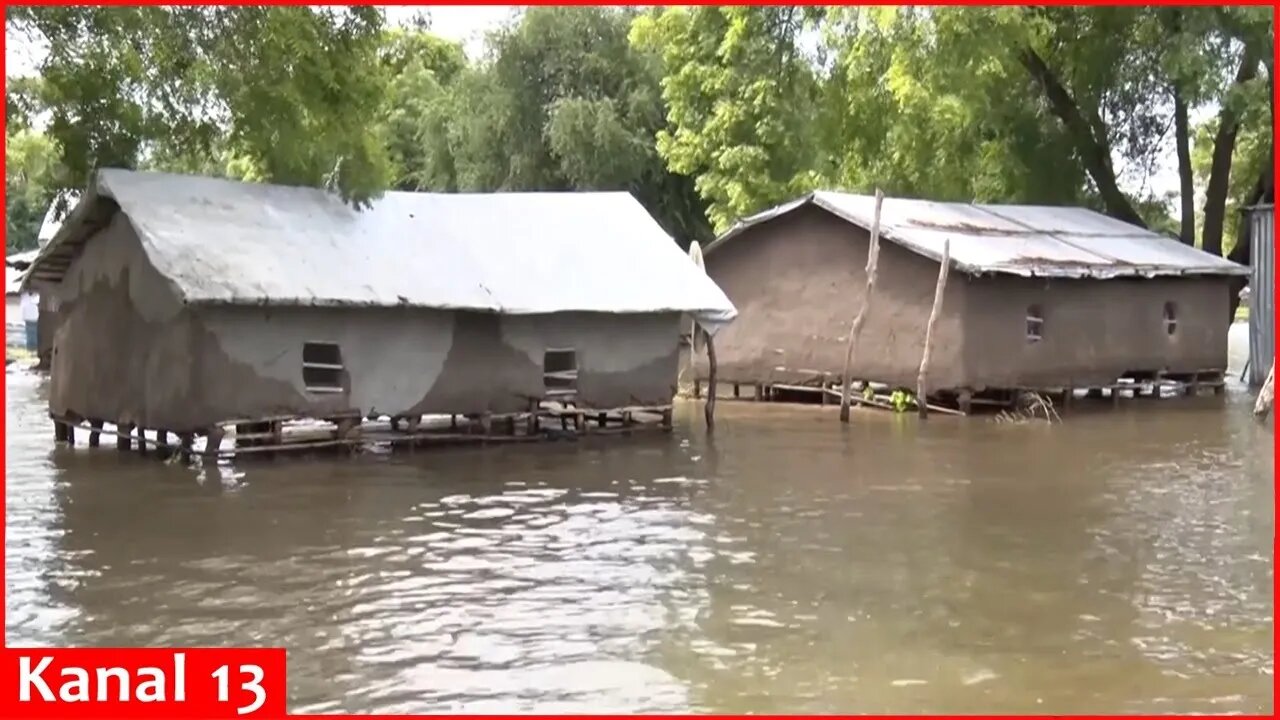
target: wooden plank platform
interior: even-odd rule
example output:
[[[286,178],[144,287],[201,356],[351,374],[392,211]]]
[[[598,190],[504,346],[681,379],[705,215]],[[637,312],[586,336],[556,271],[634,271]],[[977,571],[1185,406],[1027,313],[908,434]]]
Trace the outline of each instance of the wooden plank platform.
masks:
[[[575,439],[581,436],[614,435],[653,430],[669,431],[672,426],[672,406],[639,406],[603,409],[578,407],[567,401],[545,401],[529,412],[499,415],[471,414],[362,418],[352,413],[320,419],[281,416],[251,420],[243,419],[224,422],[202,435],[180,435],[162,430],[152,430],[98,420],[53,417],[56,441],[72,446],[87,440],[89,447],[97,447],[99,436],[116,437],[119,451],[135,450],[159,457],[186,456],[229,457],[324,450],[357,451],[362,448],[412,449],[435,445],[520,443]]]
[[[1193,372],[1171,373],[1160,371],[1138,371],[1126,373],[1111,383],[1071,387],[1018,387],[991,389],[972,393],[943,390],[929,395],[928,409],[939,413],[964,415],[980,412],[1010,410],[1016,406],[1019,393],[1033,393],[1052,400],[1062,410],[1080,400],[1108,399],[1115,405],[1123,398],[1163,398],[1198,395],[1205,390],[1221,395],[1225,389],[1225,370],[1204,369]],[[790,382],[761,381],[757,382],[731,381],[721,383],[717,398],[727,400],[805,404],[838,405],[841,397],[841,380],[830,373],[812,371],[792,371],[792,375],[808,373],[808,378]],[[851,383],[853,403],[881,409],[894,410],[890,399],[895,388],[883,383],[856,380]],[[703,393],[701,381],[694,380],[693,397],[701,397]],[[865,393],[869,387],[871,391],[869,397]]]

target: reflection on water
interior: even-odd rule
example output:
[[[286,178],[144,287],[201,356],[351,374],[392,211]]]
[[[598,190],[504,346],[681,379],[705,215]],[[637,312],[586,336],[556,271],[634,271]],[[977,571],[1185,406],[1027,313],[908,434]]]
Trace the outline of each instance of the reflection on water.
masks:
[[[444,449],[387,457],[266,461],[188,468],[101,450],[53,448],[40,377],[10,374],[7,381],[7,640],[34,645],[282,645],[289,649],[291,710],[318,712],[508,711],[923,712],[1271,712],[1273,473],[1271,429],[1251,421],[1249,394],[1234,386],[1224,398],[1131,402],[1122,410],[1074,415],[1060,426],[1024,425],[864,414],[843,428],[826,409],[723,403],[714,443],[704,437],[695,406],[681,407],[673,435],[519,447]]]

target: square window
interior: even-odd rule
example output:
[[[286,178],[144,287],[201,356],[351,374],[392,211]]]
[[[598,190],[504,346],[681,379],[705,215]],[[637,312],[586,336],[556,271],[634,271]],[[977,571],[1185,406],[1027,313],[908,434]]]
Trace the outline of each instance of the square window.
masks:
[[[576,394],[576,385],[578,377],[578,369],[576,359],[576,351],[571,348],[546,349],[544,356],[544,388],[547,396],[567,396]]]
[[[309,342],[304,344],[302,369],[304,386],[309,393],[343,393],[342,376],[345,370],[339,345],[333,343]]]

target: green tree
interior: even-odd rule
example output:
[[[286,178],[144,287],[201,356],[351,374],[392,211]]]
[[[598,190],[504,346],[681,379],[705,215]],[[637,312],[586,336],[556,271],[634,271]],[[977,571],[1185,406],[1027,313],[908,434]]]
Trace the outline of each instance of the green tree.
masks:
[[[452,105],[448,89],[467,69],[466,57],[460,45],[435,36],[424,30],[391,29],[385,33],[381,58],[390,80],[387,92],[383,133],[392,167],[391,187],[401,190],[428,190],[449,191],[457,190],[457,179],[448,137]]]
[[[139,167],[170,159],[197,164],[223,153],[242,177],[286,183],[330,186],[357,204],[371,199],[386,186],[391,172],[377,121],[386,84],[378,55],[382,39],[382,16],[375,8],[238,7],[14,7],[6,20],[15,30],[37,36],[48,44],[48,53],[40,66],[39,102],[50,111],[47,133],[56,141],[69,185],[82,188],[93,168],[108,166]]]
[[[486,120],[499,122],[508,171],[502,186],[517,189],[628,190],[683,244],[692,239],[710,240],[710,229],[692,179],[670,172],[654,147],[654,137],[667,121],[660,88],[661,67],[655,55],[633,48],[628,39],[634,10],[602,7],[541,7],[528,9],[518,20],[490,36],[487,49],[491,61],[486,69],[501,99],[495,101]]]
[[[798,34],[815,19],[799,7],[700,7],[665,9],[637,18],[630,35],[637,48],[660,55],[664,71],[662,94],[668,108],[668,126],[657,134],[657,151],[673,172],[695,178],[696,189],[708,205],[708,215],[717,231],[725,229],[735,218],[822,184],[826,146],[821,142],[823,123],[819,78],[798,48]]]
[[[36,247],[40,228],[44,217],[57,193],[59,173],[57,147],[47,136],[29,129],[20,129],[6,135],[5,157],[6,175],[6,254]]]

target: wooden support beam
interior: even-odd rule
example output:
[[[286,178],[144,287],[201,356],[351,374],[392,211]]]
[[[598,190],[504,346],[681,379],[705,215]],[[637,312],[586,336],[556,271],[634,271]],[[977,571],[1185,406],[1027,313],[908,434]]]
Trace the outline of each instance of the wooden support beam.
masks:
[[[878,188],[875,194],[875,205],[866,270],[867,280],[863,300],[851,325],[847,344],[843,375],[843,387],[840,411],[840,421],[845,423],[849,422],[851,386],[850,382],[851,370],[853,366],[854,349],[874,293],[879,245],[880,222],[883,194]]]
[[[705,340],[709,368],[708,379],[708,396],[704,411],[708,434],[714,431],[714,418],[716,395],[717,363],[713,337],[706,333]]]
[[[137,445],[136,449],[139,454],[144,455],[147,453],[147,440],[145,434],[145,429],[140,425],[136,427],[137,439]]]
[[[215,456],[219,454],[221,450],[222,442],[225,436],[225,430],[221,425],[216,425],[206,430],[206,444],[203,455],[211,456]]]
[[[99,420],[90,420],[90,432],[88,442],[89,447],[99,447],[100,443],[101,430],[103,423]]]
[[[124,423],[117,423],[116,435],[117,449],[121,451],[128,451],[131,447],[131,435],[133,428],[132,424]]]
[[[931,312],[927,320],[922,357],[919,367],[916,396],[919,418],[924,419],[928,417],[927,388],[927,377],[935,327],[941,311],[949,270],[949,238],[944,243],[943,253]]]

